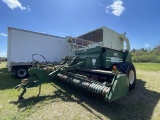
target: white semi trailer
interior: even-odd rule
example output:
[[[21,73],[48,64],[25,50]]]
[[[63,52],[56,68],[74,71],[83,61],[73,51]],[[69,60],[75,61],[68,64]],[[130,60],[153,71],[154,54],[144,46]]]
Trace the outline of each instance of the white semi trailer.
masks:
[[[48,62],[49,63],[57,63],[61,61],[61,58],[68,55],[69,56],[73,55],[73,53],[65,38],[51,35],[24,30],[10,27],[8,27],[8,43],[7,60],[7,64],[8,70],[12,72],[17,78],[23,78],[28,76],[28,70],[31,65],[32,59],[32,55],[34,54],[38,54],[43,55]],[[44,62],[44,59],[42,57],[34,56],[37,58],[33,58],[41,62]]]

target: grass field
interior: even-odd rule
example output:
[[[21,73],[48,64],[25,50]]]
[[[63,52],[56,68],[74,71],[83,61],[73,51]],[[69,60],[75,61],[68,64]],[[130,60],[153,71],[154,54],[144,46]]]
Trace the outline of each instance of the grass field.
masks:
[[[134,63],[134,65],[135,65],[137,69],[147,71],[160,71],[160,64],[154,63]]]
[[[51,83],[53,84],[47,83],[42,86],[42,92],[39,98],[35,96],[38,94],[38,88],[29,89],[25,95],[25,99],[17,102],[17,96],[21,93],[14,89],[15,86],[20,83],[20,80],[13,78],[11,74],[7,72],[6,63],[0,63],[0,93],[1,97],[0,102],[0,120],[25,120],[23,119],[32,120],[108,120],[106,119],[115,120],[159,120],[160,118],[160,78],[159,80],[160,74],[160,64],[145,63],[136,63],[135,65],[137,73],[137,77],[136,88],[128,93],[128,95],[114,102],[110,103],[105,102],[102,100],[82,92],[76,89],[72,88],[72,86],[68,86],[59,82]]]

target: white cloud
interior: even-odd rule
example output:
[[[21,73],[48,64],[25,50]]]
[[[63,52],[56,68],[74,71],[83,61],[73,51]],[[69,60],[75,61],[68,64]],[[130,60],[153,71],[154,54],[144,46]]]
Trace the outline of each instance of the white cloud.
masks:
[[[27,6],[28,11],[31,11],[30,6]]]
[[[103,4],[102,3],[98,3],[98,6],[103,6]]]
[[[106,8],[106,13],[109,13],[110,11],[110,7],[108,5]]]
[[[20,8],[22,10],[26,10],[28,7],[27,8],[23,6],[22,5],[18,0],[2,0],[3,2],[7,4],[8,7],[12,9],[12,10],[16,8]],[[29,6],[29,8],[28,11],[30,8]]]
[[[123,5],[123,1],[121,0],[114,0],[112,4],[106,7],[106,13],[110,13],[111,12],[113,14],[117,16],[120,16],[123,12],[125,9],[122,5]]]
[[[149,47],[151,45],[145,44],[146,47]]]
[[[0,33],[1,36],[6,36],[4,37],[8,36],[8,35],[4,33]]]

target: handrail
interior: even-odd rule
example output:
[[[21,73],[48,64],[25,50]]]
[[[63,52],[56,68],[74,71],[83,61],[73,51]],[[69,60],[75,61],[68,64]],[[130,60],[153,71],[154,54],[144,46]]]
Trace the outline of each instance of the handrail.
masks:
[[[66,39],[68,43],[72,49],[74,51],[80,49],[85,49],[89,48],[93,46],[101,46],[101,43],[95,42],[94,42],[87,40],[79,38],[68,36],[67,35]]]

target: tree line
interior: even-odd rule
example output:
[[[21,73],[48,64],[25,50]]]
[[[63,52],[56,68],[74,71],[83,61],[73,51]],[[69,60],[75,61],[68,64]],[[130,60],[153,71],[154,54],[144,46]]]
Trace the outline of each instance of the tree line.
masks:
[[[5,57],[0,57],[0,62],[7,61],[7,58]]]
[[[160,63],[160,45],[156,46],[155,48],[151,49],[152,48],[148,49],[143,48],[139,49],[132,49],[130,52],[132,57],[130,58],[132,58],[132,62],[149,62],[156,63]],[[7,61],[7,58],[5,57],[0,57],[0,62],[5,61]]]
[[[148,49],[143,49],[145,48],[137,49],[133,49],[130,51],[132,58],[132,62],[149,62],[156,63],[160,63],[160,45],[156,46],[155,48],[151,49],[152,48]]]

